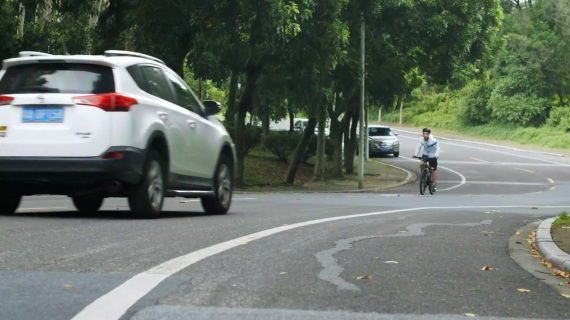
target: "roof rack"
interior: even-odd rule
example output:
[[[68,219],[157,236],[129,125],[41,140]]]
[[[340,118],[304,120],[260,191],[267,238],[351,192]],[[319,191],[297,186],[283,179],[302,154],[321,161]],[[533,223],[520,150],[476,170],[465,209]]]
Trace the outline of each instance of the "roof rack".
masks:
[[[106,50],[105,52],[105,56],[109,57],[114,56],[127,56],[138,57],[148,59],[165,65],[164,61],[152,56],[140,53],[130,51],[116,50]]]
[[[50,54],[41,52],[31,51],[21,51],[20,53],[19,51],[19,56],[22,57],[40,56],[53,56]]]

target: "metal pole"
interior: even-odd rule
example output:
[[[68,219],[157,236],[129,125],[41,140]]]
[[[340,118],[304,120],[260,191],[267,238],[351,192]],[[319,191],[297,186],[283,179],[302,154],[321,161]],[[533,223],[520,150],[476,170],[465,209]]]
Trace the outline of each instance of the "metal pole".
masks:
[[[360,119],[359,123],[360,125],[360,140],[359,165],[358,188],[361,189],[364,187],[364,159],[365,145],[368,141],[365,139],[364,124],[364,113],[365,73],[365,25],[364,16],[361,12],[361,83],[360,106]]]

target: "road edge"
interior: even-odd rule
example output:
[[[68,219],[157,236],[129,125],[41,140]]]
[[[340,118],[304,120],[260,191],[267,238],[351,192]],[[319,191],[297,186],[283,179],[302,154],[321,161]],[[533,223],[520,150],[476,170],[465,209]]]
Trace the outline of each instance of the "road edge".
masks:
[[[556,268],[560,270],[565,272],[570,273],[570,255],[560,249],[553,240],[551,235],[551,231],[552,223],[556,218],[551,218],[545,220],[541,222],[537,230],[536,237],[536,242],[537,248],[542,257],[549,262]]]

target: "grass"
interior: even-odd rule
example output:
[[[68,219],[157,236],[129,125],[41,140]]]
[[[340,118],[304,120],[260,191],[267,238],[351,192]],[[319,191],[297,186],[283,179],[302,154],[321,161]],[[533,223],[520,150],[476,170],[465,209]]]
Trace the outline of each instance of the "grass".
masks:
[[[246,185],[238,190],[255,192],[266,191],[333,191],[354,190],[358,189],[358,173],[357,161],[355,161],[355,174],[345,174],[340,178],[333,179],[329,177],[323,181],[315,181],[313,177],[314,173],[314,157],[305,163],[300,165],[295,178],[295,183],[292,185],[284,183],[289,166],[288,164],[280,161],[272,154],[259,148],[255,148],[246,156],[244,172],[245,182]],[[406,176],[406,172],[373,160],[365,161],[364,172],[364,189],[382,189],[403,181]],[[332,162],[327,162],[325,165],[329,172],[332,166]]]
[[[553,225],[570,225],[570,215],[566,212],[562,212],[553,223]]]

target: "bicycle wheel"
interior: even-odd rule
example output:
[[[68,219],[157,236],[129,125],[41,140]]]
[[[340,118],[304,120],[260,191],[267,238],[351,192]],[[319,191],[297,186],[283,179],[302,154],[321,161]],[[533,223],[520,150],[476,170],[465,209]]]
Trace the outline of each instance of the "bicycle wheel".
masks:
[[[426,187],[427,187],[428,181],[428,174],[426,170],[423,170],[421,175],[420,182],[420,194],[423,195],[424,195]]]
[[[432,196],[435,192],[434,187],[435,189],[435,186],[431,180],[431,174],[429,178],[429,191]]]

